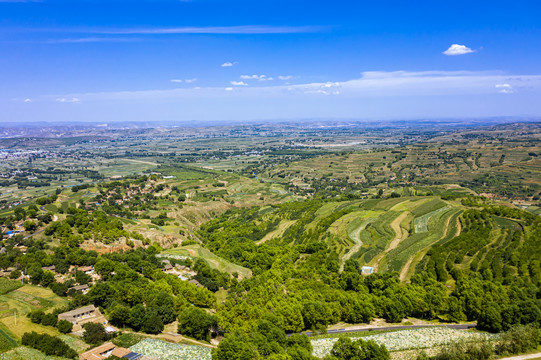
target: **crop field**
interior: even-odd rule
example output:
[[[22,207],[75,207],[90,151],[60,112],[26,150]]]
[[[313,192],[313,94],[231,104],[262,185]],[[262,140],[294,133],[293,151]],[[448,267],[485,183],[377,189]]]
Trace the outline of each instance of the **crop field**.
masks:
[[[0,326],[0,353],[2,353],[11,349],[17,346],[18,344],[16,340],[13,335],[12,335],[8,329],[4,328],[4,326]]]
[[[42,353],[37,350],[29,348],[24,346],[20,346],[7,352],[0,355],[0,360],[30,360],[28,359],[37,360],[62,360],[66,358],[64,358],[53,356],[48,356]]]
[[[445,241],[457,235],[457,219],[462,210],[454,204],[445,202],[433,196],[427,197],[406,197],[386,199],[375,199],[325,203],[316,211],[314,219],[305,226],[305,231],[313,231],[324,218],[338,211],[348,209],[349,212],[334,221],[329,227],[324,238],[331,250],[335,251],[339,256],[342,269],[346,260],[351,259],[357,260],[361,266],[366,265],[372,266],[378,271],[396,271],[403,272],[403,278],[409,277],[417,264],[430,246],[439,241]],[[293,222],[281,222],[278,228],[267,234],[263,239],[276,238],[283,233],[282,228],[291,226]]]
[[[175,344],[159,340],[148,338],[130,347],[130,350],[137,352],[150,357],[155,357],[159,359],[182,360],[211,360],[211,350],[207,347],[191,345]]]
[[[310,186],[322,180],[344,180],[350,184],[361,185],[371,182],[383,183],[391,185],[409,186],[417,191],[430,192],[436,194],[463,195],[475,191],[479,193],[498,194],[512,196],[530,196],[541,189],[541,158],[527,155],[539,153],[540,149],[538,143],[526,140],[507,143],[503,141],[467,139],[468,133],[463,139],[459,136],[452,138],[442,137],[427,143],[410,145],[397,149],[344,153],[334,153],[277,166],[265,171],[264,175],[272,179],[281,178],[292,184],[300,186]],[[418,187],[420,185],[431,185],[435,180],[445,186]],[[519,183],[528,185],[521,189]],[[519,180],[515,174],[521,174]],[[441,141],[445,145],[442,150]],[[451,139],[456,142],[450,144]]]
[[[441,213],[446,212],[449,208],[447,207],[442,207],[440,208],[432,211],[428,213],[421,216],[415,218],[414,225],[415,233],[423,233],[428,232],[428,224],[431,218],[437,216]]]
[[[459,209],[447,208],[441,208],[445,211],[436,210],[434,214],[430,218],[427,226],[430,231],[422,233],[415,233],[403,240],[397,248],[389,252],[385,259],[388,271],[400,271],[408,261],[411,258],[426,248],[443,238],[447,233],[451,217],[460,211]]]
[[[184,256],[192,258],[200,258],[206,261],[210,267],[232,274],[236,272],[243,278],[251,277],[252,274],[250,270],[241,266],[234,264],[214,254],[207,249],[195,244],[182,247],[174,248],[166,250],[161,253],[162,256]]]
[[[0,295],[2,295],[8,293],[21,287],[23,285],[18,281],[14,280],[10,280],[4,277],[0,278]]]
[[[57,337],[60,339],[77,352],[80,353],[85,351],[91,347],[80,338],[73,335],[62,334]]]
[[[400,351],[414,349],[424,349],[441,346],[453,341],[463,340],[469,342],[482,341],[486,339],[492,340],[496,338],[495,335],[468,331],[451,329],[442,327],[426,327],[428,328],[413,329],[385,332],[372,335],[369,333],[361,337],[364,340],[372,340],[381,345],[385,345],[390,352]],[[321,358],[328,354],[334,344],[339,339],[336,337],[327,337],[329,338],[315,339],[311,341],[313,348],[313,355]],[[353,340],[360,338],[361,336],[351,333],[347,335]]]
[[[32,323],[26,316],[28,312],[38,309],[48,310],[60,306],[67,305],[67,300],[54,294],[51,290],[35,286],[26,285],[23,287],[4,295],[0,295],[0,303],[7,304],[8,310],[4,311],[4,315],[0,319],[1,324],[9,329],[16,337],[21,338],[24,333],[34,331],[42,333],[46,333],[52,335],[59,335],[55,328]],[[17,324],[15,327],[15,311],[17,318]]]

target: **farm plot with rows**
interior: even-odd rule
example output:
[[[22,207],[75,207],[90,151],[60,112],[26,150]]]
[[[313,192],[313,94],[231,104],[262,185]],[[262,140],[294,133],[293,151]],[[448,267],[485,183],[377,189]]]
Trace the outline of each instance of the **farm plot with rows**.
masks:
[[[130,347],[130,350],[151,357],[155,357],[160,359],[175,360],[211,360],[211,349],[202,346],[175,344],[159,340],[148,338]]]
[[[362,336],[364,340],[372,340],[381,345],[385,345],[389,351],[399,351],[413,349],[422,349],[441,346],[454,341],[462,340],[472,342],[488,339],[495,339],[495,335],[468,331],[451,329],[443,327],[426,327],[428,328],[412,329],[388,332],[374,335]],[[316,339],[311,341],[313,348],[313,355],[317,357],[322,358],[330,352],[334,344],[339,339],[338,338],[330,338]],[[353,340],[357,340],[360,336],[349,336]]]

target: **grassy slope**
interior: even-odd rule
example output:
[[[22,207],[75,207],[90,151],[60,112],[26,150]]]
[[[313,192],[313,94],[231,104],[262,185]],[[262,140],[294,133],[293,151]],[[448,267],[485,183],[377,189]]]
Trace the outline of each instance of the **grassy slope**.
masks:
[[[166,250],[161,253],[163,255],[173,255],[188,256],[194,258],[202,258],[212,267],[225,272],[232,273],[236,272],[244,278],[251,277],[251,270],[232,263],[214,254],[207,249],[200,246],[200,245],[195,244],[182,247],[174,248]]]
[[[7,328],[16,338],[21,338],[24,333],[34,331],[41,333],[46,333],[55,336],[60,334],[55,328],[32,323],[26,316],[28,312],[38,309],[42,309],[49,312],[53,308],[67,304],[67,300],[54,294],[51,290],[31,285],[26,285],[23,287],[4,295],[0,296],[0,302],[7,304],[10,311],[4,317],[0,318],[0,326]],[[15,310],[17,314],[17,324],[15,327]]]

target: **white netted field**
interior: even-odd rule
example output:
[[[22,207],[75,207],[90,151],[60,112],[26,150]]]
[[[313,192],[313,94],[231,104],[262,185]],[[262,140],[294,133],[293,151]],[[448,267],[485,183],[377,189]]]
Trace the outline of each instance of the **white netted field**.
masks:
[[[130,347],[130,350],[151,357],[153,357],[165,360],[194,360],[198,359],[205,360],[211,360],[211,349],[202,346],[175,344],[159,340],[148,338]]]
[[[389,351],[394,351],[410,349],[420,349],[443,345],[450,342],[459,340],[472,341],[491,338],[493,335],[471,332],[472,331],[459,330],[442,327],[430,327],[424,328],[403,330],[372,335],[361,337],[365,340],[374,340],[376,343],[385,345]],[[330,352],[334,344],[339,338],[326,338],[322,339],[315,339],[311,341],[313,348],[313,354],[318,357],[323,357]],[[350,336],[353,341],[360,337]]]

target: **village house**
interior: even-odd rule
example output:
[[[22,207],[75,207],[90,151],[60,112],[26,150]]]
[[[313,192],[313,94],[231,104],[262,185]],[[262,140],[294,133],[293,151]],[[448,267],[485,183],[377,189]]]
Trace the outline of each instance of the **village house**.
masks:
[[[70,290],[79,291],[83,293],[83,294],[87,294],[89,290],[89,288],[88,284],[82,284],[84,285],[80,285],[72,287],[67,290],[68,294],[70,291]]]
[[[69,311],[58,315],[58,320],[65,320],[71,322],[73,325],[73,330],[74,332],[82,330],[82,325],[89,322],[98,323],[102,323],[104,324],[108,322],[98,309],[93,305],[83,307]]]
[[[93,266],[83,266],[81,267],[80,267],[76,270],[83,272],[88,275],[91,275],[93,272],[94,271]]]
[[[131,351],[131,350],[117,346],[111,342],[108,342],[101,345],[79,355],[79,360],[101,360],[113,356],[120,358],[124,358],[130,360],[135,360],[142,359],[144,355],[137,353]]]

